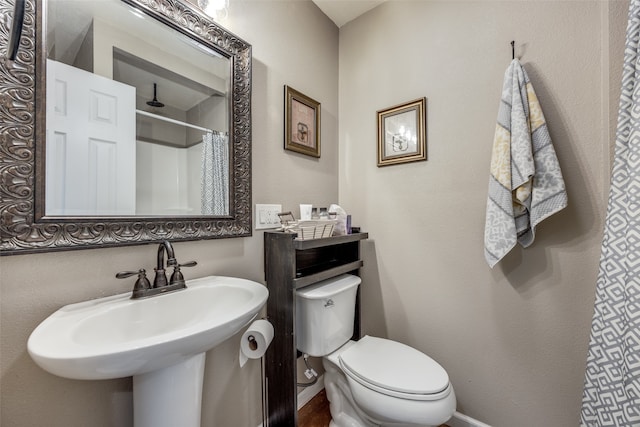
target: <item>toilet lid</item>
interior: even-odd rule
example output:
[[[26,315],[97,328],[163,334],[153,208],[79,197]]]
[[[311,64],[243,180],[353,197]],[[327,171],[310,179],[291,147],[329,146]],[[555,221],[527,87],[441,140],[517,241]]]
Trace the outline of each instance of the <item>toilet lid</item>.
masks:
[[[409,346],[394,341],[369,336],[365,336],[340,355],[340,361],[347,374],[353,374],[365,382],[384,389],[394,392],[413,394],[433,394],[441,392],[449,386],[448,374],[438,363],[425,354]]]

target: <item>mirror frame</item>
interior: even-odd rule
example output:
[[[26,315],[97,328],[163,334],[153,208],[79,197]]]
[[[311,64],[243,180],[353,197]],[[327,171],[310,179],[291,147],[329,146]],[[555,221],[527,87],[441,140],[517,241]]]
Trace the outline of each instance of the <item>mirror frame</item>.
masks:
[[[4,128],[0,136],[0,255],[5,255],[143,244],[165,239],[179,241],[252,236],[251,191],[251,45],[218,25],[202,12],[184,0],[121,0],[166,25],[209,47],[230,59],[232,70],[230,106],[230,215],[222,217],[196,217],[192,216],[170,217],[53,217],[44,215],[45,93],[46,40],[43,31],[44,27],[43,0],[27,0],[25,4],[24,23],[20,45],[15,62],[7,61],[5,52],[0,52],[0,119]],[[0,24],[0,46],[7,46],[9,30],[4,19]],[[13,16],[13,1],[0,3],[0,16]]]

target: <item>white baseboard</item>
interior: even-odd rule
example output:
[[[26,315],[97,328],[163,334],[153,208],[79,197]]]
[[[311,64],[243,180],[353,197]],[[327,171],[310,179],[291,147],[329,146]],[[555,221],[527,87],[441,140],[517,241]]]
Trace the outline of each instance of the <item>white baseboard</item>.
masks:
[[[303,389],[297,396],[297,409],[299,410],[312,399],[316,395],[324,389],[324,384],[323,375],[320,375],[317,382],[313,385]],[[262,422],[256,427],[263,427]]]
[[[323,375],[319,375],[317,382],[313,385],[303,389],[298,393],[297,400],[297,409],[299,410],[306,404],[316,395],[324,389],[324,384]]]
[[[470,417],[460,413],[456,411],[451,419],[447,423],[448,426],[453,427],[491,427],[489,425],[474,419]]]

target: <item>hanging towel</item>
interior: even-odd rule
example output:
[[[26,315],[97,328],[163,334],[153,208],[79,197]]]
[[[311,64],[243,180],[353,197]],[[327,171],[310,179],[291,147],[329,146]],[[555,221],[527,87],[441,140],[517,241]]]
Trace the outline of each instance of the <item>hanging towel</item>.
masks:
[[[566,207],[567,203],[567,195],[559,164],[540,105],[527,74],[518,60],[514,59],[506,70],[493,145],[485,227],[485,258],[491,268],[504,257],[518,242],[525,248],[531,245],[535,238],[535,227],[544,219]]]

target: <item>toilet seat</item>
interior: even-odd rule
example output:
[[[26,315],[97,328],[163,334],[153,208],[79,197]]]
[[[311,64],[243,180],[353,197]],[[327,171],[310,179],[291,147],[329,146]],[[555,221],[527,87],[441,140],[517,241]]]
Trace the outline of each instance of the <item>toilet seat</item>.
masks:
[[[345,374],[362,385],[383,394],[404,399],[415,400],[438,400],[449,394],[450,390],[449,378],[445,370],[436,362],[425,354],[409,346],[394,341],[369,336],[365,336],[340,354],[339,359],[340,364]]]

